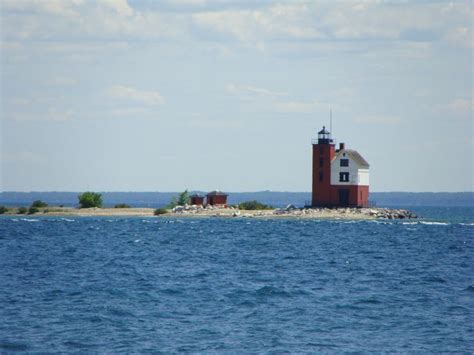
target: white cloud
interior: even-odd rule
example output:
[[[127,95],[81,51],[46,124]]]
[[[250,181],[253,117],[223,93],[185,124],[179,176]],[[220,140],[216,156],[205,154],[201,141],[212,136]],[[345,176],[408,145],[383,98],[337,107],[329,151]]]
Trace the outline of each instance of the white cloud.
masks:
[[[150,113],[150,111],[145,108],[141,107],[131,107],[127,108],[120,108],[109,110],[107,113],[113,116],[139,116],[141,117],[146,114]]]
[[[119,16],[123,16],[126,17],[131,16],[134,14],[134,10],[130,7],[127,1],[128,0],[101,0],[100,5],[105,7],[107,10],[111,10],[118,14]]]
[[[273,107],[277,112],[290,113],[310,113],[314,112],[321,107],[319,103],[315,101],[314,102],[292,101],[285,102],[275,102]]]
[[[106,95],[112,99],[125,100],[135,101],[140,102],[147,105],[162,105],[165,101],[161,94],[157,91],[151,91],[139,90],[134,88],[121,85],[114,85],[106,90]]]
[[[5,118],[11,120],[18,122],[55,122],[59,123],[64,122],[68,122],[72,121],[76,113],[72,110],[67,110],[59,109],[55,107],[49,107],[46,111],[34,112],[21,112],[17,111],[11,112],[7,112],[1,113]]]
[[[265,39],[278,39],[286,38],[309,39],[322,38],[321,33],[311,25],[307,6],[303,4],[296,4],[275,5],[259,10],[228,10],[196,13],[192,16],[193,20],[196,25],[222,33],[228,34],[244,42],[254,42],[261,46],[260,40]]]
[[[382,115],[367,115],[356,117],[353,121],[360,124],[387,124],[391,125],[393,124],[397,124],[401,122],[401,118],[398,116],[380,114]]]
[[[79,82],[75,79],[70,77],[57,76],[52,78],[51,78],[48,83],[49,85],[56,86],[73,86],[77,84]]]
[[[230,83],[226,87],[226,91],[233,94],[253,95],[273,97],[280,96],[285,96],[288,94],[287,93],[272,91],[263,88],[253,87],[255,86],[242,85],[238,85]]]
[[[474,110],[474,99],[460,98],[455,98],[448,103],[444,105],[441,106],[441,109],[451,111],[451,112],[460,114],[471,113],[471,115]]]

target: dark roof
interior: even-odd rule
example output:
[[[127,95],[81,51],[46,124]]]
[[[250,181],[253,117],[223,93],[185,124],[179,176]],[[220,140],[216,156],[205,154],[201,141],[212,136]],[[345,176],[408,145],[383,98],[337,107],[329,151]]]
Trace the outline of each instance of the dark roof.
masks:
[[[322,130],[317,133],[320,134],[329,134],[331,133],[327,130],[326,129],[324,125]]]
[[[199,197],[203,198],[203,196],[198,193],[194,194],[193,194],[188,197],[193,198],[199,198]]]
[[[206,195],[209,196],[229,196],[225,193],[217,190],[215,190],[210,192]]]
[[[339,151],[337,155],[337,156],[341,155],[344,153],[350,158],[356,162],[361,168],[369,168],[370,165],[369,164],[357,151],[348,149],[344,149]]]

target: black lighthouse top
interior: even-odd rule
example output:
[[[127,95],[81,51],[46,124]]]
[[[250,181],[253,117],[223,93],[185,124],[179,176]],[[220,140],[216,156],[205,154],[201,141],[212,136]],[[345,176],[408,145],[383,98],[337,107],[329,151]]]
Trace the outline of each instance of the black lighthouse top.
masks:
[[[331,133],[327,130],[326,129],[324,125],[322,130],[318,132],[318,144],[333,144],[333,141],[331,137]]]

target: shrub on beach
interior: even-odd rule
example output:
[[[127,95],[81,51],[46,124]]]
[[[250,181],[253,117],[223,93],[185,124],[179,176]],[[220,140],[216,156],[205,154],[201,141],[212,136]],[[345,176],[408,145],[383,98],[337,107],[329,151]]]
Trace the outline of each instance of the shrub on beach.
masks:
[[[90,192],[85,192],[77,196],[78,197],[80,206],[80,208],[84,208],[101,207],[102,205],[102,197],[100,193]]]
[[[28,209],[28,213],[29,215],[34,214],[39,212],[39,209],[36,207],[32,206]]]
[[[9,209],[4,206],[0,206],[0,214],[3,214],[7,212],[8,210]]]
[[[25,207],[19,207],[17,212],[19,213],[17,214],[24,214],[28,212],[28,209]]]
[[[168,210],[165,208],[159,208],[155,210],[154,213],[155,216],[160,215],[162,215],[168,213]]]
[[[131,208],[131,206],[127,204],[123,203],[118,203],[120,204],[117,204],[113,207],[116,208]]]
[[[32,203],[31,207],[40,208],[48,207],[48,204],[40,200],[37,200]]]
[[[246,210],[266,210],[271,209],[274,207],[267,205],[263,204],[255,200],[251,201],[247,201],[243,202],[238,205],[239,209]]]

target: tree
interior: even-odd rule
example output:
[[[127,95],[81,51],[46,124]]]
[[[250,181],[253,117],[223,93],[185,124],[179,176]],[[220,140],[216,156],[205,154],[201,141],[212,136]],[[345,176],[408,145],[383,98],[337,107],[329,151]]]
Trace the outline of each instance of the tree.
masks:
[[[173,197],[171,201],[168,206],[168,208],[172,209],[173,208],[179,205],[179,206],[183,206],[187,204],[189,199],[188,191],[186,188],[186,190],[178,195],[178,197]]]
[[[77,196],[78,197],[80,206],[80,208],[84,208],[101,207],[102,205],[102,197],[100,193],[90,192],[85,192]]]

